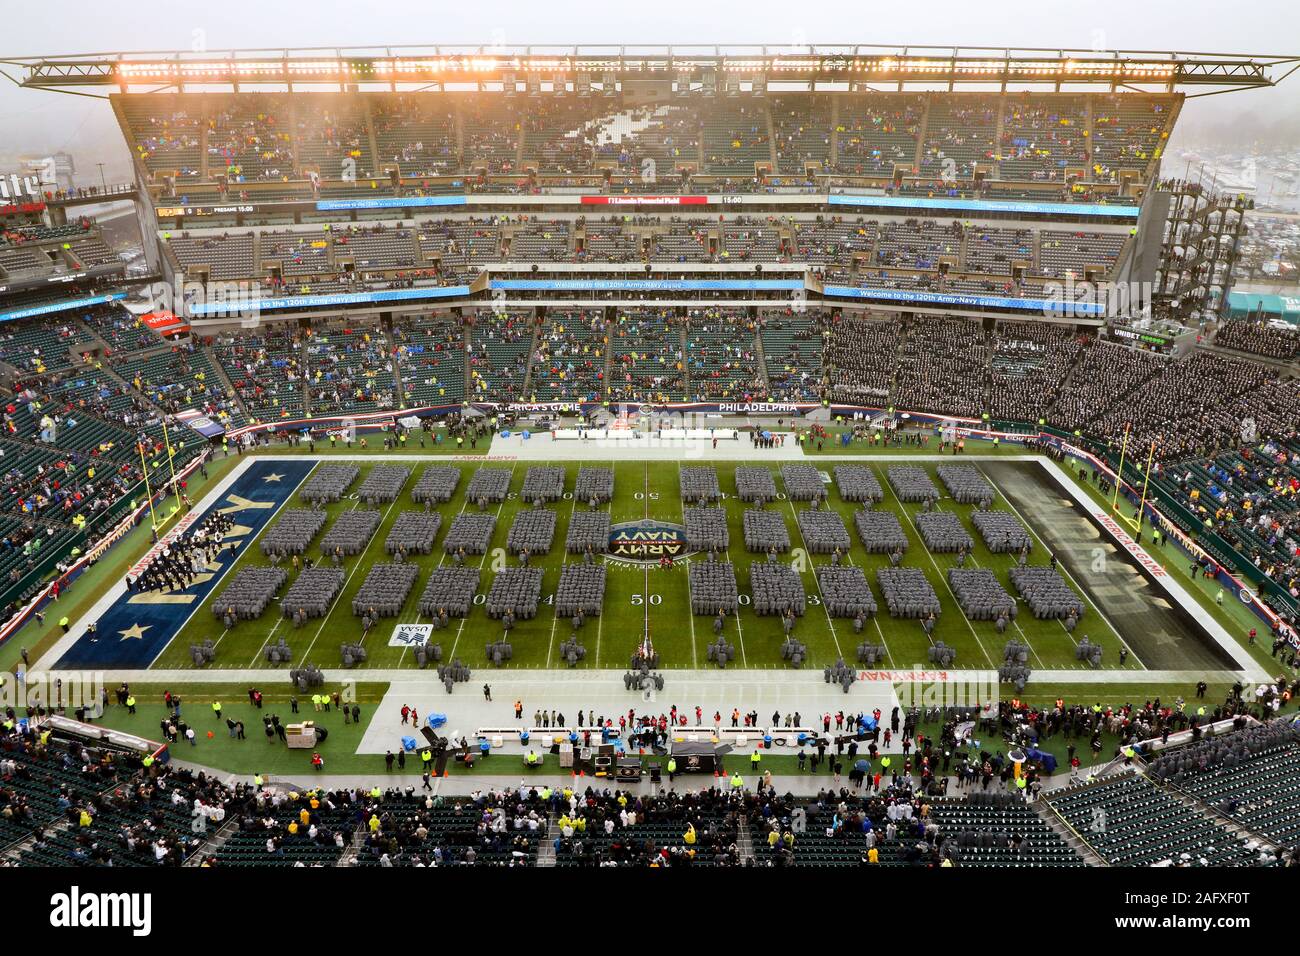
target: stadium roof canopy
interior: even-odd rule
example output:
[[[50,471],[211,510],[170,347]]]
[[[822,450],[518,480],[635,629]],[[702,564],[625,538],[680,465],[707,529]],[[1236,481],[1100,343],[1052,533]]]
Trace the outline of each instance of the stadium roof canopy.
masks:
[[[873,45],[746,46],[684,45],[551,45],[511,46],[442,45],[377,48],[252,49],[217,52],[151,51],[0,57],[0,62],[22,74],[21,86],[71,92],[78,87],[143,88],[160,91],[201,87],[206,90],[324,85],[381,89],[416,84],[435,91],[449,86],[488,89],[522,83],[532,93],[547,87],[552,92],[612,93],[620,81],[669,80],[680,93],[761,92],[771,84],[794,90],[824,88],[827,84],[883,91],[945,86],[949,89],[1025,86],[1151,90],[1216,87],[1218,92],[1273,86],[1300,66],[1300,56],[1228,54],[1195,52],[963,47],[896,47]]]

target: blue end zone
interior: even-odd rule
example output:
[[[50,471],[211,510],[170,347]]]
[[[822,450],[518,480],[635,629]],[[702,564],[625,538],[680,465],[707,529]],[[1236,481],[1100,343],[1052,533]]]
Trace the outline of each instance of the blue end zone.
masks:
[[[144,669],[150,665],[207,597],[219,586],[225,574],[283,504],[288,501],[315,464],[309,461],[261,461],[254,462],[194,523],[217,510],[229,514],[236,525],[233,533],[227,535],[224,541],[239,540],[239,551],[223,550],[206,579],[196,581],[183,591],[125,592],[98,620],[97,640],[84,635],[60,658],[56,668]],[[220,624],[212,618],[214,639],[220,632]]]

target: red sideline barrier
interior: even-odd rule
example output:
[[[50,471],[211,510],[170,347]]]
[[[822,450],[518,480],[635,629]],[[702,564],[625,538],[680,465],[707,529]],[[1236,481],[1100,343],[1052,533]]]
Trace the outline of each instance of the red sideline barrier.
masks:
[[[52,587],[58,583],[61,594],[92,562],[98,560],[118,541],[134,528],[139,519],[149,508],[150,499],[146,498],[143,502],[121,519],[117,525],[77,559],[68,570],[43,586],[24,607],[0,627],[0,644],[4,643],[26,623],[49,600]],[[209,458],[206,452],[197,457],[176,475],[177,479],[183,479],[194,473]],[[165,488],[154,491],[153,499],[166,498],[170,491]]]

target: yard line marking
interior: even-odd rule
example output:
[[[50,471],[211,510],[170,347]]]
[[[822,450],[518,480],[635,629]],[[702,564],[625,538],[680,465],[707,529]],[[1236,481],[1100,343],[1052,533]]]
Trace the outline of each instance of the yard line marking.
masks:
[[[226,627],[216,640],[213,646],[214,650],[219,646],[221,642],[228,633],[230,629]]]
[[[454,656],[466,624],[469,618],[468,614],[462,618],[450,651],[445,659],[449,662],[454,661]],[[482,570],[491,551],[491,540],[480,561],[479,570]],[[504,507],[505,501],[509,499],[509,491],[506,497],[499,505],[496,514],[498,528],[501,513]],[[517,467],[517,463],[511,463],[510,484],[513,484],[513,476]],[[496,533],[497,527],[493,528]]]
[[[650,605],[649,563],[645,562],[643,566],[644,580],[644,620],[643,637],[648,640],[650,633],[650,625],[649,621]],[[650,517],[649,510],[649,460],[645,465],[643,491],[644,517],[647,521]]]
[[[599,615],[597,625],[597,660],[599,657],[599,649],[603,632],[604,607],[602,603],[601,615]],[[612,512],[614,496],[614,491],[611,490],[610,500],[607,504],[607,511],[612,524]],[[611,477],[614,477],[616,470],[616,462],[611,460],[610,465],[611,473]],[[608,585],[608,572],[607,570],[606,582]],[[607,550],[608,544],[605,545]]]
[[[344,584],[324,618],[316,634],[302,655],[301,662],[307,664],[307,656],[325,628],[333,614],[337,609],[344,596],[350,582],[364,562],[366,548],[358,555],[354,567],[345,580]],[[380,527],[385,522],[392,509],[396,504],[396,498],[389,506],[381,520]],[[356,510],[360,503],[359,498],[353,508],[348,510]],[[366,636],[362,635],[362,643]]]
[[[742,606],[738,601],[735,618],[740,646],[742,662],[742,667],[747,667],[747,658],[743,636],[743,627],[741,623],[742,610]],[[728,546],[725,552],[729,563],[733,564],[733,576],[737,567],[731,556],[730,549],[730,541],[728,535]],[[720,506],[725,510],[726,506],[719,502]],[[685,519],[683,509],[683,525]]]
[[[215,490],[207,494],[212,496],[211,501],[206,507],[209,514],[214,514],[218,512],[226,494],[234,485],[235,481],[258,463],[258,459],[253,456],[243,468],[237,465],[218,485],[219,491]],[[274,509],[261,529],[253,539],[240,544],[244,552],[222,572],[222,582],[227,574],[237,574],[236,567],[242,562],[250,547],[262,538],[269,529],[276,517],[293,498],[293,492]],[[151,669],[176,640],[203,606],[209,606],[218,597],[217,584],[214,585],[205,600],[194,607],[172,636],[162,647],[148,665],[147,669]],[[315,466],[300,481],[299,488],[310,478]],[[193,666],[192,659],[189,666]]]
[[[888,482],[888,475],[881,475],[883,483],[889,487],[889,493],[893,494],[904,516],[918,539],[920,549],[924,551],[952,597],[957,608],[991,667],[996,667],[993,659],[985,647],[973,625],[962,609],[946,578],[933,555],[929,550],[914,523],[904,504]]]
[[[281,614],[268,633],[266,638],[255,654],[253,658],[250,662],[249,667],[255,666],[269,642],[284,619],[283,614],[283,610],[281,610]]]
[[[559,609],[558,594],[559,582],[557,581],[555,596],[555,601],[553,605],[553,620],[548,643],[547,655],[545,661],[545,666],[549,667],[556,629],[558,622],[558,615]],[[566,526],[566,535],[576,513],[577,498],[576,477],[575,473],[575,483],[570,518],[569,522]],[[567,559],[567,540],[560,544],[562,557],[560,569],[561,578]]]
[[[438,561],[433,570],[435,571],[441,568],[446,556],[445,549],[440,552]],[[399,658],[398,666],[400,667],[407,653],[410,649],[409,645],[404,647]],[[467,502],[462,497],[462,503],[461,507],[457,513],[458,516],[464,513]],[[417,613],[416,622],[418,623],[422,615],[418,610],[419,597],[417,595]],[[449,530],[451,522],[447,522],[447,530]],[[440,523],[439,531],[444,530]],[[472,610],[473,605],[471,600],[470,610]],[[436,548],[436,539],[434,547]]]
[[[843,653],[839,643],[836,630],[817,577],[815,564],[813,556],[798,520],[798,515],[792,501],[787,494],[787,502],[797,527],[804,550],[811,568],[819,600],[825,612],[837,653],[837,658],[843,658]]]
[[[1021,635],[1038,665],[1042,669],[1046,669],[1046,666],[1036,652],[1027,635],[1020,626],[1016,618],[1011,618],[1011,623]],[[974,556],[973,547],[969,557],[971,562],[977,569],[981,567],[978,561]],[[1012,597],[1013,601],[1017,599]]]
[[[688,590],[688,617],[690,628],[692,656],[692,667],[698,669],[698,662],[694,618],[693,597],[689,577],[690,566],[688,558],[684,563],[686,567]],[[681,501],[682,520],[683,528],[685,523],[684,511],[685,503],[681,498],[680,492],[681,478],[681,464],[678,460],[679,486],[679,501]]]
[[[894,660],[879,620],[881,610],[878,606],[876,613],[871,615],[871,619],[878,633],[881,643],[885,647],[887,657],[889,658],[891,669],[896,669],[897,666]],[[850,552],[846,557],[850,566],[856,567]],[[865,577],[865,568],[864,570],[864,579]]]
[[[1092,601],[1063,563],[1058,562],[1058,570],[1068,578],[1082,598],[1097,611],[1098,615],[1105,623],[1123,646],[1144,669],[1147,667],[1134,650],[1130,647],[1099,605]],[[1046,553],[1050,551],[1046,543],[1019,511],[1011,500],[995,481],[977,463],[976,468],[1008,505],[1034,538],[1043,548]],[[1074,641],[1067,629],[1067,636]],[[1065,624],[1058,620],[1064,630]],[[1075,640],[1076,648],[1079,644]]]

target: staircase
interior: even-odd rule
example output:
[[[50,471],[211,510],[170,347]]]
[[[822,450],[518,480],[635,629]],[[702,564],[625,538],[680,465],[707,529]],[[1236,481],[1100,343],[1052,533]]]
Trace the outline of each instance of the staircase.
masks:
[[[1109,867],[1109,862],[1094,849],[1068,824],[1046,800],[1038,800],[1031,804],[1034,810],[1047,825],[1091,867]]]
[[[605,330],[603,346],[604,374],[602,381],[602,399],[608,397],[609,393],[613,363],[612,357],[614,336],[617,320],[617,310],[613,308],[607,308],[604,313],[605,319]]]
[[[926,106],[921,118],[918,128],[916,146],[913,166],[919,176],[927,136],[929,112],[932,104],[932,98],[931,94],[925,94],[925,100]]]
[[[1166,784],[1147,774],[1148,781],[1193,812],[1209,820],[1238,838],[1258,844],[1265,844],[1279,854],[1286,849],[1271,839],[1256,831],[1250,829],[1222,813],[1209,804],[1189,794],[1172,784]]]
[[[906,342],[910,334],[910,327],[904,323],[903,331],[898,337],[895,348],[892,365],[893,371],[890,376],[889,383],[889,392],[887,400],[892,407],[897,379],[897,375]]]
[[[364,842],[365,828],[358,828],[353,834],[351,841],[334,865],[338,867],[353,867],[357,865],[357,860]]]
[[[299,324],[299,340],[296,347],[302,353],[300,357],[300,364],[303,371],[301,392],[304,419],[312,417],[311,398],[312,369],[310,363],[308,346],[310,337],[304,333],[310,328],[310,320],[302,320]]]
[[[679,334],[679,344],[683,374],[682,379],[682,394],[687,402],[693,399],[689,358],[687,347],[689,321],[686,316],[687,310],[683,307],[680,311],[681,323],[678,330]]]
[[[1005,93],[999,97],[994,142],[994,161],[995,171],[998,179],[1002,179],[1001,163],[1003,158],[1002,151],[1003,135],[1005,126],[1007,99]]]
[[[741,866],[753,865],[756,859],[752,842],[752,837],[747,818],[742,814],[738,825],[737,842],[737,849]]]
[[[238,829],[237,819],[229,818],[213,833],[211,838],[207,841],[182,864],[186,867],[199,867],[204,859],[215,854],[230,838]]]
[[[759,373],[759,380],[762,386],[762,395],[765,400],[771,400],[771,387],[767,369],[762,337],[762,322],[760,318],[756,323],[755,340],[755,359]]]
[[[834,170],[838,165],[839,131],[839,110],[841,99],[838,95],[831,95],[831,136],[828,162]]]
[[[219,383],[225,393],[235,404],[246,421],[251,421],[253,417],[248,411],[228,375],[226,368],[219,360],[215,352],[209,351],[210,364],[216,372]]]
[[[35,835],[31,835],[12,845],[0,855],[0,859],[7,863],[18,865],[24,852],[34,847],[36,840]],[[72,823],[65,818],[43,828],[45,833],[50,834],[66,833],[72,829]]]
[[[466,356],[464,362],[464,395],[466,401],[473,401],[476,397],[472,389],[471,365],[470,360],[472,354],[469,349],[472,339],[472,331],[469,325],[465,324],[462,328],[463,337],[462,346],[462,353]]]
[[[533,324],[532,337],[529,350],[524,382],[522,384],[520,394],[521,398],[527,400],[532,394],[531,390],[534,360],[536,358],[543,327],[534,320]]]
[[[115,354],[108,342],[100,336],[95,327],[81,318],[74,318],[74,324],[79,328],[90,336],[93,342],[100,350],[102,355]],[[69,355],[75,358],[74,353],[75,350],[70,348]],[[80,363],[74,361],[74,368]],[[85,347],[79,346],[84,351]]]
[[[775,126],[770,109],[767,105],[763,105],[763,114],[765,121],[768,138],[770,167],[775,174],[787,174],[787,171],[779,169],[777,163],[777,150]]]
[[[556,817],[552,814],[548,816],[548,828],[546,838],[539,846],[535,865],[540,868],[554,868],[556,864],[555,842],[561,835],[560,828]]]

